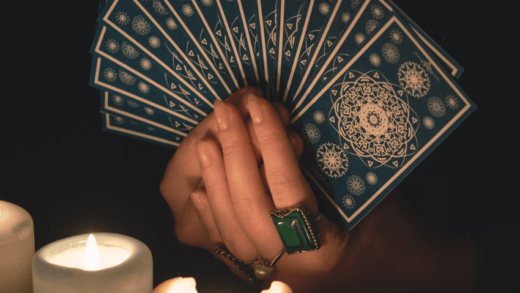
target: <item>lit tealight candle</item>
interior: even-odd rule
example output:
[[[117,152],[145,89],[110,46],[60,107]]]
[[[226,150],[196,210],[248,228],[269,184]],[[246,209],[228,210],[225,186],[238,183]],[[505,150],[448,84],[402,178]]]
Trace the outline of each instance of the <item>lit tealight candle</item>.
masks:
[[[19,206],[0,200],[0,292],[21,293],[27,293],[32,292],[31,261],[35,250],[33,221],[29,213]]]
[[[84,234],[60,240],[45,246],[34,255],[33,262],[33,271],[34,293],[84,293],[91,292],[102,293],[109,292],[150,293],[153,289],[153,266],[151,252],[145,244],[133,238],[119,234],[107,233],[97,233],[93,234]]]
[[[278,281],[273,281],[269,289],[261,291],[261,293],[293,293],[292,289],[286,284],[282,282]]]

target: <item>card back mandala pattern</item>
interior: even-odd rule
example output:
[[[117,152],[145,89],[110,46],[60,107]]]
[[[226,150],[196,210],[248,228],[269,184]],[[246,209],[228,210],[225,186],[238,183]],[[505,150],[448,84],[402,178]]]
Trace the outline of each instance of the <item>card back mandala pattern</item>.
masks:
[[[348,169],[348,159],[345,152],[337,145],[331,143],[327,143],[320,146],[318,150],[316,155],[316,159],[321,168],[329,177],[336,178],[340,177],[344,175]]]
[[[425,96],[428,92],[431,86],[430,80],[428,75],[425,69],[420,65],[414,62],[405,62],[399,69],[398,76],[401,87],[403,87],[409,95],[418,98]]]
[[[355,79],[351,81],[346,81],[341,84],[341,91],[337,99],[333,102],[333,106],[329,113],[331,126],[337,131],[345,145],[346,151],[360,158],[367,166],[376,168],[382,166],[393,168],[400,166],[406,157],[413,155],[416,151],[418,146],[416,135],[418,124],[413,122],[419,120],[418,116],[408,103],[407,96],[401,88],[387,81],[383,74],[377,71],[370,71],[366,73],[356,72],[351,73]]]

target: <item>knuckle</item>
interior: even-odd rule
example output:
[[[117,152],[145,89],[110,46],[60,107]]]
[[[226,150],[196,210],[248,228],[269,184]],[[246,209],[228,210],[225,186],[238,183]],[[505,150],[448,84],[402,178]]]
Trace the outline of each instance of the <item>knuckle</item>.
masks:
[[[279,149],[283,142],[288,139],[284,129],[284,132],[277,130],[272,130],[265,132],[260,136],[258,138],[264,148],[268,151],[275,151],[275,149]]]
[[[232,140],[234,141],[226,141],[222,143],[222,151],[224,158],[227,158],[240,157],[239,153],[240,154],[244,151],[245,145],[245,144],[238,141]]]
[[[280,199],[284,199],[284,195],[285,196],[289,197],[290,192],[295,189],[291,187],[296,185],[296,179],[291,175],[280,172],[273,171],[267,178],[269,188],[272,194],[278,196],[276,197]]]

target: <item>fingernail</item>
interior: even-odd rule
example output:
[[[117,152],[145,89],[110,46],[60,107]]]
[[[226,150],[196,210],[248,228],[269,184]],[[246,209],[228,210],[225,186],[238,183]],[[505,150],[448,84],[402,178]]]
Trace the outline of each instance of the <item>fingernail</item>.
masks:
[[[291,145],[294,150],[296,149],[297,142],[295,138],[293,136],[289,136],[290,141]]]
[[[190,193],[190,195],[192,202],[197,210],[199,211],[203,211],[204,209],[204,205],[203,198],[196,192],[198,191],[193,191],[195,192]]]
[[[198,154],[200,163],[201,164],[203,168],[207,168],[210,165],[211,161],[211,156],[209,150],[209,149],[203,141],[199,141],[199,142],[197,145]]]
[[[259,97],[253,96],[255,95],[250,95],[247,99],[248,102],[247,106],[249,110],[251,118],[253,122],[253,123],[258,124],[262,122],[264,117],[263,116],[264,114],[258,98]]]
[[[228,128],[229,118],[227,107],[224,102],[217,100],[216,100],[214,104],[214,110],[218,125],[219,131],[224,131]]]

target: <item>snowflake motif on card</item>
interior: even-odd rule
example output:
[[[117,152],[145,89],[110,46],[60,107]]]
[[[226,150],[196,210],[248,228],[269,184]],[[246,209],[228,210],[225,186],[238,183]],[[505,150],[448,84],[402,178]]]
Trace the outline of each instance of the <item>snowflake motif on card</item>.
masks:
[[[132,21],[132,27],[134,31],[140,35],[147,35],[151,30],[151,26],[143,17],[139,15],[140,16],[135,16]]]
[[[127,104],[131,107],[134,108],[138,108],[139,106],[139,104],[133,101],[127,100]]]
[[[107,50],[111,53],[116,53],[118,52],[120,47],[118,42],[117,41],[113,39],[109,39],[108,41],[107,39],[106,46]]]
[[[368,172],[366,175],[366,179],[369,185],[376,185],[378,181],[378,178],[376,174],[372,172]]]
[[[445,99],[445,102],[448,108],[452,110],[454,110],[458,109],[459,105],[459,102],[457,98],[453,95],[447,95]]]
[[[371,11],[372,15],[375,19],[380,20],[384,17],[384,11],[382,7],[379,5],[375,4],[371,6]]]
[[[355,205],[356,207],[356,202],[354,198],[353,197],[349,195],[344,195],[341,201],[344,207],[349,210],[354,209]]]
[[[117,95],[112,95],[112,102],[117,106],[122,106],[124,104],[124,100],[121,96]]]
[[[104,75],[105,79],[109,82],[114,82],[117,78],[117,74],[115,70],[111,68],[106,68],[104,71]]]
[[[375,31],[379,24],[380,23],[376,20],[372,20],[374,19],[367,21],[365,28],[365,29],[368,35]]]
[[[351,13],[349,12],[343,12],[341,18],[342,22],[346,24],[350,19],[351,17]]]
[[[358,5],[359,7],[360,1],[361,0],[352,0],[351,2],[351,6],[354,10]]]
[[[135,48],[124,41],[122,43],[122,52],[124,56],[130,59],[136,59],[139,55],[139,53]]]
[[[313,118],[316,123],[321,124],[325,121],[325,116],[322,111],[315,111],[313,114]]]
[[[146,107],[145,106],[144,110],[147,115],[153,115],[155,112],[153,109]]]
[[[402,36],[401,32],[395,29],[394,29],[390,31],[390,39],[393,43],[397,45],[401,44],[403,40],[403,36]]]
[[[330,177],[334,178],[338,178],[344,175],[348,168],[348,159],[346,153],[338,146],[332,143],[328,142],[329,143],[322,144],[317,151],[317,161],[323,171]]]
[[[426,128],[431,130],[432,129],[435,127],[435,122],[431,117],[427,116],[423,118],[423,124],[425,127]]]
[[[364,42],[365,38],[365,35],[361,33],[357,33],[355,36],[355,41],[358,45]]]
[[[429,77],[424,68],[420,65],[414,62],[409,61],[401,65],[398,72],[398,76],[401,87],[403,87],[409,95],[418,98],[425,96],[428,92],[431,86]]]
[[[365,185],[364,181],[360,177],[356,175],[353,175],[348,178],[346,183],[347,187],[348,190],[353,194],[358,196],[362,195],[365,191]]]
[[[162,4],[157,0],[153,0],[153,7],[157,13],[159,13],[161,15],[166,15],[168,14],[166,10]]]
[[[374,53],[369,56],[369,60],[372,65],[376,67],[379,67],[381,64],[381,59],[379,55]]]
[[[201,1],[204,6],[209,7],[213,4],[213,0],[203,0]]]
[[[152,48],[159,48],[161,44],[161,43],[160,39],[156,36],[150,36],[148,40],[149,44]]]
[[[383,166],[394,168],[401,166],[405,159],[415,153],[418,148],[418,144],[416,134],[418,126],[417,122],[419,118],[415,112],[409,105],[408,98],[403,89],[388,81],[381,72],[375,70],[364,73],[353,71],[346,73],[344,81],[334,86],[332,91],[333,106],[329,112],[330,122],[339,135],[345,151],[360,158],[363,163],[369,167],[377,168]]]
[[[132,85],[136,82],[136,78],[131,75],[125,71],[119,70],[119,77],[124,84],[128,85]]]
[[[119,125],[121,125],[125,123],[125,119],[122,119],[124,118],[118,116],[114,116],[114,122]]]
[[[443,101],[439,98],[435,97],[431,97],[430,99],[429,97],[427,104],[429,112],[435,117],[441,117],[445,115],[446,113],[446,107]]]
[[[193,8],[188,4],[184,4],[181,9],[183,14],[188,17],[189,17],[193,16],[194,12]]]
[[[400,57],[400,54],[399,49],[393,44],[391,43],[387,43],[383,45],[382,50],[382,54],[384,59],[388,62],[392,64],[394,64],[398,62]]]
[[[150,60],[146,58],[142,58],[140,61],[140,65],[143,70],[150,70],[152,68],[152,64]]]
[[[139,82],[138,84],[138,88],[140,91],[141,92],[145,94],[149,92],[150,91],[150,87],[146,84],[142,82]]]
[[[321,137],[320,132],[317,126],[313,124],[309,123],[307,124],[305,124],[303,128],[303,133],[306,140],[312,143],[317,143]]]
[[[176,30],[178,27],[177,23],[172,19],[174,18],[169,17],[166,21],[166,26],[171,30]]]
[[[126,12],[120,11],[117,13],[116,14],[116,19],[119,24],[120,25],[125,26],[129,24],[130,22],[130,18]]]
[[[323,2],[321,3],[320,3],[318,8],[320,13],[323,15],[327,15],[329,13],[330,9],[330,5],[328,3],[324,2]]]

